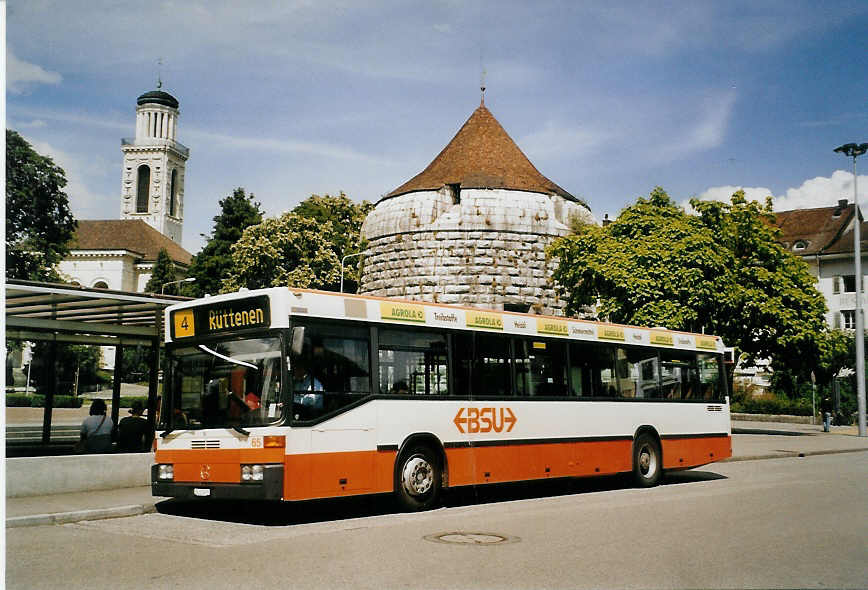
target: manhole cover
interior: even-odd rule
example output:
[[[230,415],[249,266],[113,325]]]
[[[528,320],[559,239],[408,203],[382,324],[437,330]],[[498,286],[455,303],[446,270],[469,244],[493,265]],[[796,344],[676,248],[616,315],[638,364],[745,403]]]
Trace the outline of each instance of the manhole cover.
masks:
[[[483,532],[461,532],[459,531],[434,534],[425,536],[424,539],[434,542],[451,544],[466,545],[492,545],[512,543],[520,541],[518,537],[493,533]]]

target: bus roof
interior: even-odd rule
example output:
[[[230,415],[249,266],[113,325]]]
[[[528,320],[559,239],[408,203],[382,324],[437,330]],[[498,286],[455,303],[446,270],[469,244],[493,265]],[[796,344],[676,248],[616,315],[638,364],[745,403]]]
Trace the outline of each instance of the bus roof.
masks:
[[[236,292],[177,304],[166,308],[166,342],[173,342],[172,315],[184,309],[205,308],[211,312],[225,315],[233,302],[230,315],[238,312],[238,303],[268,295],[271,317],[270,328],[289,327],[289,317],[304,317],[337,319],[458,329],[470,329],[498,333],[565,338],[668,348],[724,352],[724,344],[718,336],[669,330],[552,316],[537,315],[437,303],[285,287],[271,288]]]

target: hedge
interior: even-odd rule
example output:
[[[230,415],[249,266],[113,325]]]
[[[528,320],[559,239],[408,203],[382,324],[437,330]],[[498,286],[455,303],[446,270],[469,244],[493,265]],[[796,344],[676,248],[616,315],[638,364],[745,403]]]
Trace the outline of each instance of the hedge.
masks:
[[[53,399],[53,408],[80,408],[82,405],[84,400],[82,397],[78,397],[65,395],[55,395]],[[45,407],[45,396],[43,395],[35,394],[30,397],[30,407]]]
[[[148,396],[125,396],[119,398],[119,407],[124,408],[128,408],[132,407],[132,403],[136,400],[140,401],[144,409],[148,407]]]
[[[748,398],[737,402],[733,402],[731,408],[731,412],[742,413],[784,415],[809,416],[813,413],[810,401],[802,399],[796,400],[784,399],[772,396],[761,396],[763,397]]]
[[[31,396],[22,394],[6,394],[6,407],[31,407]]]

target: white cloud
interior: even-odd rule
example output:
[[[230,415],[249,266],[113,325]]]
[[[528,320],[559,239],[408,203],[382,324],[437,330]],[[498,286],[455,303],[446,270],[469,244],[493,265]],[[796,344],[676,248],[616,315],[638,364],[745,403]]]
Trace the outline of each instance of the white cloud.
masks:
[[[764,203],[766,196],[772,196],[774,211],[783,211],[834,206],[841,199],[853,200],[853,175],[849,172],[838,170],[829,177],[818,177],[804,181],[798,188],[789,188],[784,195],[774,196],[771,189],[762,187],[724,186],[708,188],[696,197],[702,200],[714,200],[728,202],[732,194],[739,190],[743,190],[747,199]],[[865,203],[868,198],[868,176],[859,175],[858,188],[860,203]],[[679,205],[690,211],[689,200],[684,200]]]
[[[219,144],[233,149],[256,150],[263,150],[269,152],[282,152],[301,153],[329,158],[348,160],[354,160],[383,165],[392,164],[389,160],[372,155],[357,151],[351,148],[338,145],[290,139],[253,138],[214,133],[192,129],[186,129],[185,136],[192,139],[194,143],[202,143]]]
[[[59,149],[48,143],[24,137],[35,151],[42,155],[50,157],[54,162],[64,170],[67,184],[63,190],[67,194],[73,215],[78,219],[108,219],[117,217],[120,208],[119,199],[114,196],[96,193],[87,184],[85,179],[91,176],[104,174],[108,168],[106,162],[98,158],[88,157],[82,158]]]
[[[578,158],[593,151],[599,146],[613,139],[611,132],[591,128],[557,124],[549,120],[540,129],[522,138],[518,144],[532,161],[558,157]]]
[[[837,170],[829,177],[818,177],[807,180],[798,188],[789,188],[784,196],[775,197],[774,202],[775,210],[782,211],[795,209],[833,206],[841,199],[853,200],[853,174],[842,170]],[[868,193],[868,176],[858,175],[858,190],[860,203],[864,203]]]
[[[700,200],[707,201],[716,201],[729,202],[732,195],[739,190],[744,191],[746,199],[750,201],[755,200],[764,203],[767,196],[772,196],[772,190],[764,187],[753,187],[733,186],[729,185],[727,186],[711,187],[695,197]],[[689,212],[693,212],[689,199],[685,199],[679,205]]]
[[[18,123],[15,127],[20,128],[29,128],[34,129],[47,127],[46,121],[42,119],[34,119],[32,120]]]
[[[649,162],[660,164],[675,161],[702,151],[717,147],[724,141],[737,97],[735,90],[731,90],[717,96],[709,97],[702,101],[697,113],[693,117],[688,113],[678,113],[684,122],[683,131],[679,132],[677,127],[669,131],[675,131],[670,140],[652,145],[647,156]]]
[[[40,66],[18,59],[7,47],[6,60],[6,69],[7,89],[10,93],[17,94],[22,94],[35,84],[48,84],[57,85],[62,81],[62,77],[59,73],[46,70]]]

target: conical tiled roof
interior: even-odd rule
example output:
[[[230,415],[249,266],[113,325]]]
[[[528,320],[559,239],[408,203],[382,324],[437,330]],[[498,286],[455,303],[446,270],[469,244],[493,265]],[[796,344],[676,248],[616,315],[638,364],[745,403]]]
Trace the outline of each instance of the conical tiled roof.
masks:
[[[447,184],[459,184],[462,189],[473,188],[486,188],[509,189],[549,194],[554,193],[572,201],[580,201],[544,176],[538,171],[486,107],[481,104],[469,118],[450,142],[422,172],[384,197],[388,198],[411,192],[425,190],[438,190]]]

